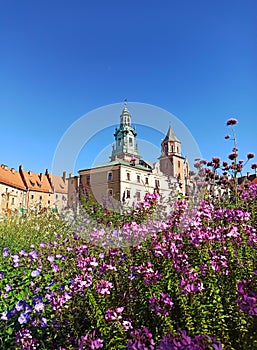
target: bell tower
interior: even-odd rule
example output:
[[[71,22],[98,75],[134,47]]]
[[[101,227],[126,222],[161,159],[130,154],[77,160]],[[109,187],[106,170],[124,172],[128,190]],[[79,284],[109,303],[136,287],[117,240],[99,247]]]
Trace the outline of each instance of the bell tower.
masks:
[[[115,140],[115,144],[112,151],[111,160],[121,159],[130,162],[133,157],[135,163],[138,163],[140,158],[141,158],[138,151],[138,146],[136,142],[136,137],[137,135],[135,127],[131,127],[131,116],[125,101],[123,110],[120,116],[120,124],[119,128],[116,128],[114,134]]]
[[[160,161],[160,168],[161,172],[165,174],[176,178],[180,186],[185,193],[185,186],[189,177],[189,166],[188,162],[186,158],[182,156],[181,151],[181,142],[176,136],[170,125],[168,131],[164,139],[161,144],[162,153],[159,159]]]

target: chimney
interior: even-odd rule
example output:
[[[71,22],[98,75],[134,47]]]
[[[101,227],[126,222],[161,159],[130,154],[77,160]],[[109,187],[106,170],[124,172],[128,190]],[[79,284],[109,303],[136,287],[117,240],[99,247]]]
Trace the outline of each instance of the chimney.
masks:
[[[46,169],[45,174],[46,175],[48,175],[49,174],[48,169]]]
[[[66,180],[66,171],[63,171],[63,175],[62,178],[65,184]]]
[[[13,168],[11,168],[11,172],[14,174],[15,173],[15,169]]]
[[[39,176],[40,181],[42,181],[42,175],[44,174],[40,173]]]

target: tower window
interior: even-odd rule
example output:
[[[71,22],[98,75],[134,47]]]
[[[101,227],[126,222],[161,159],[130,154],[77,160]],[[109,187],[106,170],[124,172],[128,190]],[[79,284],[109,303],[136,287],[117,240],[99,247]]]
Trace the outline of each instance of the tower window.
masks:
[[[112,172],[109,172],[108,175],[108,181],[111,181],[112,179]]]
[[[118,146],[122,145],[121,144],[121,138],[118,138]]]
[[[174,146],[172,144],[171,150],[173,154],[174,151]]]
[[[133,144],[133,140],[130,136],[129,139],[129,146],[131,146],[132,148]]]
[[[180,161],[178,161],[178,168],[180,168]]]

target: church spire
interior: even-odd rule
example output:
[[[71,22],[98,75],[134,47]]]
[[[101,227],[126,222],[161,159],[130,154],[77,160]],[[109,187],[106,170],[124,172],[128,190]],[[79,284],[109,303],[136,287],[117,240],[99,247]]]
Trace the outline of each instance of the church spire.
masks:
[[[172,154],[175,154],[180,156],[181,154],[180,146],[181,144],[180,140],[177,138],[173,130],[172,129],[170,125],[169,128],[165,137],[161,144],[162,146],[162,154],[168,156]]]
[[[136,136],[137,136],[135,128],[131,126],[131,116],[129,111],[127,107],[127,100],[124,100],[124,107],[120,116],[120,125],[118,129],[117,127],[114,134],[115,140],[115,145],[112,151],[111,160],[120,159],[130,162],[131,158],[135,158],[139,161],[140,157],[136,141]]]

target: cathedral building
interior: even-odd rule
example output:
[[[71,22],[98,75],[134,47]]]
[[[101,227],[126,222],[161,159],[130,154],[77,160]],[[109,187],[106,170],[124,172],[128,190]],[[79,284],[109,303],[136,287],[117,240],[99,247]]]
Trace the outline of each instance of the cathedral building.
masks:
[[[161,155],[156,162],[151,162],[143,160],[139,152],[136,140],[137,133],[135,127],[132,126],[130,113],[125,103],[124,108],[120,116],[120,126],[116,128],[114,133],[115,143],[113,146],[110,161],[103,164],[80,170],[79,175],[68,179],[69,194],[68,203],[70,207],[74,206],[75,201],[74,192],[78,191],[78,187],[83,190],[91,192],[97,201],[102,202],[108,200],[111,202],[121,203],[133,206],[139,201],[143,200],[145,194],[157,192],[163,197],[167,197],[172,191],[177,190],[186,195],[188,190],[189,176],[189,165],[187,159],[181,155],[181,144],[170,127],[161,145]]]

